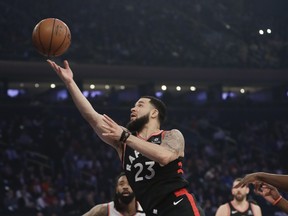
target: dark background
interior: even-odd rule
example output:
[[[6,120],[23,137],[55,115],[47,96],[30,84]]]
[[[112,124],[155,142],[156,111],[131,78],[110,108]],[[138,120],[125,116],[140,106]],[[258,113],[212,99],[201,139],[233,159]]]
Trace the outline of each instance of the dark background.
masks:
[[[96,204],[111,201],[114,190],[114,180],[121,168],[120,163],[114,150],[100,141],[79,114],[58,77],[32,45],[32,32],[35,25],[44,18],[53,17],[63,20],[69,27],[72,35],[72,44],[65,55],[52,59],[61,64],[64,59],[69,60],[78,85],[97,111],[109,114],[121,124],[125,125],[129,117],[129,110],[139,96],[146,94],[157,95],[167,103],[169,116],[163,128],[179,128],[185,136],[186,144],[185,174],[190,183],[189,190],[193,192],[205,210],[207,216],[214,215],[217,207],[231,199],[230,190],[233,179],[243,176],[249,172],[262,171],[287,174],[288,125],[287,116],[288,89],[287,62],[287,14],[288,4],[287,0],[241,0],[237,1],[225,0],[145,0],[106,0],[60,1],[52,0],[32,1],[11,0],[0,2],[0,145],[1,215],[23,215],[68,216],[81,215]],[[279,209],[265,202],[263,198],[254,195],[251,188],[249,198],[259,202],[264,216],[280,215]],[[168,91],[161,90],[161,85],[167,85]],[[190,92],[190,86],[194,86],[196,90]],[[259,30],[264,30],[264,35],[259,34]],[[181,91],[176,91],[176,86],[181,87]],[[51,88],[52,82],[57,87]]]

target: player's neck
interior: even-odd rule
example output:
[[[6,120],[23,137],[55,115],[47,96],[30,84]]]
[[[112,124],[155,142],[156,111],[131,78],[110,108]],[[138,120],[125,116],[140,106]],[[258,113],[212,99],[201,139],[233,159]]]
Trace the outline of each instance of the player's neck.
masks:
[[[123,215],[124,216],[128,216],[135,215],[137,211],[137,205],[136,201],[133,201],[129,203],[125,209],[125,211],[121,212]]]
[[[248,205],[248,201],[245,199],[241,201],[238,201],[234,199],[232,202],[232,204],[234,207],[238,207],[236,208],[240,210],[246,209]]]
[[[159,125],[153,124],[148,124],[137,134],[140,136],[145,139],[147,139],[152,135],[160,131]]]

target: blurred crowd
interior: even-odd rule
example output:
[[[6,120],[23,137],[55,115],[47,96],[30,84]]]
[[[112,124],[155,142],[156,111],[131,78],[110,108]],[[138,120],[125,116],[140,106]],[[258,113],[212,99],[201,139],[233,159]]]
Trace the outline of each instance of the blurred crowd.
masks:
[[[123,65],[192,67],[287,68],[287,14],[288,4],[286,0],[277,0],[277,3],[266,0],[247,1],[183,0],[142,1],[138,0],[106,1],[93,0],[60,2],[55,0],[27,1],[10,0],[0,2],[0,27],[2,31],[0,47],[0,60],[43,61],[32,45],[32,32],[35,25],[44,18],[55,17],[64,21],[70,28],[72,35],[72,43],[67,53],[58,58],[68,58],[80,63]],[[69,100],[51,103],[45,98],[42,102],[18,98],[10,100],[1,97],[0,111],[0,216],[79,216],[97,204],[110,201],[114,193],[114,180],[121,170],[121,164],[115,151],[100,140]],[[205,210],[207,216],[213,216],[219,205],[231,199],[231,185],[234,179],[255,171],[262,171],[287,174],[288,135],[287,104],[278,104],[258,105],[244,101],[232,103],[194,105],[184,102],[177,98],[166,97],[170,115],[164,127],[168,129],[177,128],[182,131],[186,140],[186,158],[184,162],[185,174],[190,183],[189,187]],[[97,103],[98,111],[109,114],[123,126],[128,122],[130,107],[125,103],[99,98],[94,98],[93,104]],[[281,215],[276,209],[251,192],[249,198],[258,202],[265,216]],[[266,33],[268,28],[272,30],[271,34]],[[263,35],[258,34],[260,29],[264,31]]]
[[[87,211],[96,204],[111,201],[114,191],[114,180],[121,170],[121,164],[114,149],[100,141],[90,127],[82,118],[72,103],[68,101],[55,103],[34,103],[14,99],[1,103],[0,142],[0,216],[78,216]],[[254,171],[263,171],[287,174],[288,133],[287,106],[270,105],[264,106],[238,104],[232,106],[228,104],[216,104],[196,106],[180,106],[169,106],[169,101],[165,101],[168,106],[169,117],[163,129],[176,128],[182,131],[186,140],[186,158],[184,162],[185,174],[190,182],[189,186],[205,210],[207,216],[213,216],[219,205],[231,199],[231,185],[234,179]],[[98,102],[95,98],[92,104],[97,106],[101,113],[107,113],[124,126],[129,117],[129,107]],[[255,196],[251,190],[249,197],[259,203],[265,216],[279,215],[276,208],[265,202],[261,197]]]
[[[70,28],[72,35],[72,43],[70,48],[63,58],[69,58],[82,63],[122,65],[193,67],[234,67],[257,68],[282,68],[287,66],[287,24],[288,17],[286,12],[288,7],[287,1],[279,0],[274,4],[267,0],[246,1],[242,0],[235,2],[225,0],[221,1],[209,0],[186,0],[176,1],[172,0],[146,1],[137,0],[107,1],[92,0],[61,2],[54,0],[35,1],[31,0],[22,1],[13,0],[0,2],[0,11],[2,15],[0,19],[0,29],[6,34],[1,34],[0,55],[0,60],[20,60],[29,61],[43,59],[32,46],[32,32],[35,25],[44,18],[55,17],[64,21]],[[259,30],[263,30],[263,35],[259,34]]]

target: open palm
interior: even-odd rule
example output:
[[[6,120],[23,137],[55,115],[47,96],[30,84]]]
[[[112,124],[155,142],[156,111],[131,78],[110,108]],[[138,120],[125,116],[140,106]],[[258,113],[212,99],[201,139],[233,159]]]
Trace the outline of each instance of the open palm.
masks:
[[[64,61],[64,68],[59,66],[59,65],[55,63],[55,62],[48,59],[47,61],[50,65],[56,72],[61,79],[62,79],[64,83],[68,83],[73,80],[73,73],[71,69],[70,68],[69,64],[67,60]]]

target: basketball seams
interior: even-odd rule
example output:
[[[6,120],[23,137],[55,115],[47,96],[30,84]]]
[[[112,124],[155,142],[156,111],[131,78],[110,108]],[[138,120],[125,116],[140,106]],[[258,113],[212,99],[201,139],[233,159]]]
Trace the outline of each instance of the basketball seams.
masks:
[[[49,47],[48,53],[48,57],[50,57],[50,54],[53,40],[54,32],[55,25],[56,21],[56,18],[53,18],[53,22],[51,35]]]
[[[66,40],[66,38],[68,34],[68,27],[66,25],[62,25],[65,26],[65,31],[66,29],[65,35],[62,42],[61,42],[59,47],[55,50],[53,54],[55,55],[57,52],[62,46]]]
[[[44,54],[45,52],[45,48],[41,40],[41,24],[44,22],[40,22],[39,25],[38,32],[37,37],[38,35],[38,39],[40,43],[41,49],[42,47],[41,53]]]
[[[32,35],[32,40],[33,44],[39,53],[45,56],[52,57],[56,57],[61,55],[65,52],[66,52],[69,47],[71,43],[71,35],[69,27],[62,21],[56,18],[46,18],[38,23],[34,28]]]

